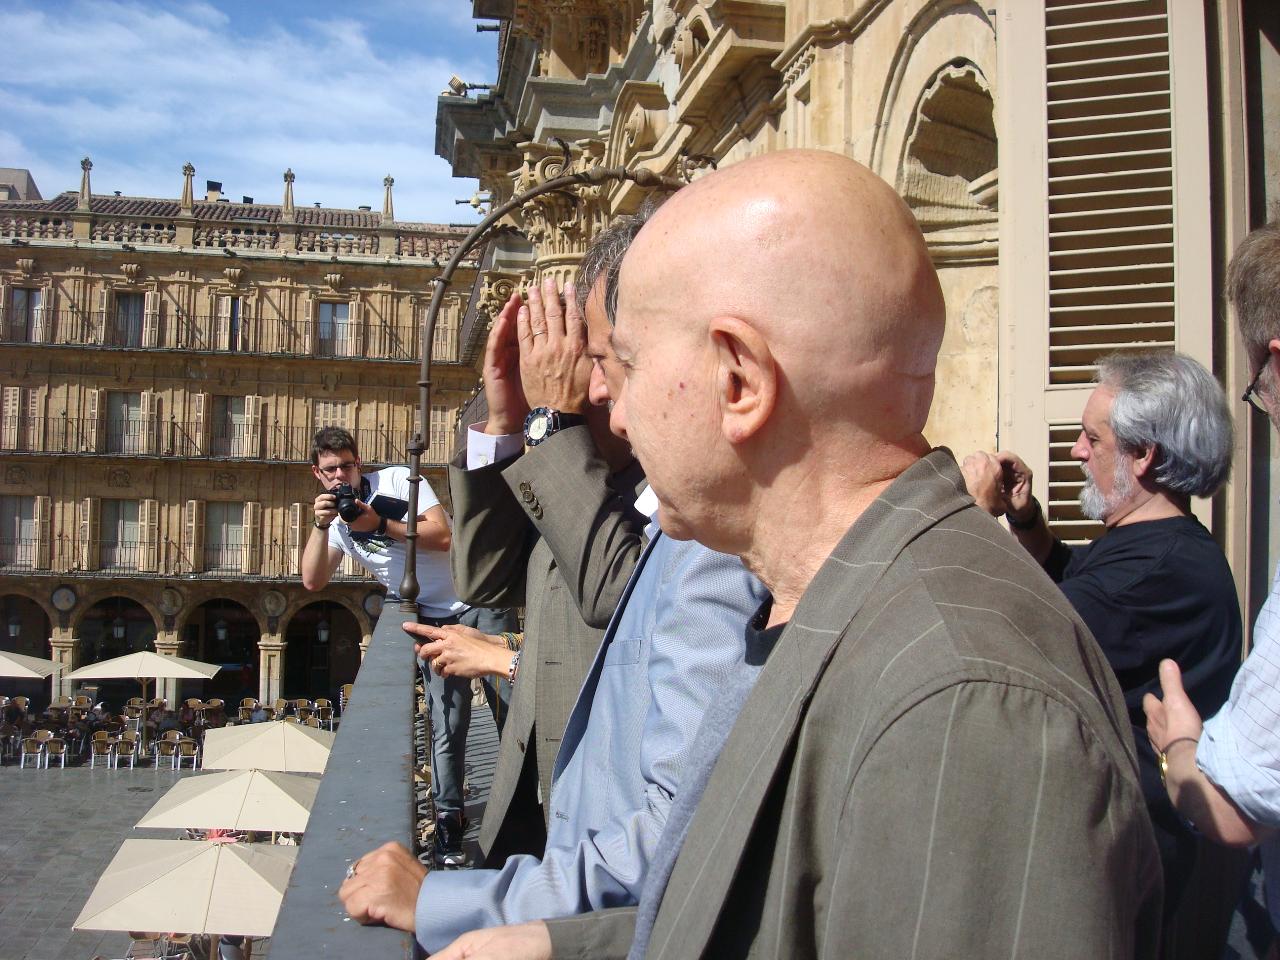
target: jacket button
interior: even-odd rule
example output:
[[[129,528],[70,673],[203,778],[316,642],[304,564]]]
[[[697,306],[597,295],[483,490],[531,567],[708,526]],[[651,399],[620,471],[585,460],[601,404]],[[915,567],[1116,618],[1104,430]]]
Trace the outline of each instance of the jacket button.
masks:
[[[531,485],[527,482],[521,482],[518,488],[522,493],[531,491]]]
[[[531,490],[526,488],[522,492],[521,496],[523,501],[526,503],[532,503],[535,501],[535,497]]]
[[[517,739],[516,744],[521,753],[525,752],[526,746],[525,742],[523,740]]]
[[[530,511],[535,518],[540,519],[543,517],[543,509],[536,501],[531,507]]]

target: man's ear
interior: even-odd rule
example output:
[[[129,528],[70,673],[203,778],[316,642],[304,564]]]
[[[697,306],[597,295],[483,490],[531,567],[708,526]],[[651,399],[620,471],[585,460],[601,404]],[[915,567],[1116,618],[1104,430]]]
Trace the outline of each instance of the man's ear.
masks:
[[[1272,382],[1276,383],[1280,383],[1280,338],[1274,338],[1269,341],[1268,348],[1268,363],[1272,368]]]
[[[1139,453],[1133,455],[1131,469],[1136,479],[1150,478],[1154,479],[1154,474],[1158,461],[1158,449],[1154,444],[1145,448]]]
[[[773,412],[777,400],[778,373],[773,356],[763,336],[747,322],[735,317],[716,317],[709,322],[709,331],[717,362],[716,391],[721,411],[723,435],[733,444],[742,443],[756,434]]]

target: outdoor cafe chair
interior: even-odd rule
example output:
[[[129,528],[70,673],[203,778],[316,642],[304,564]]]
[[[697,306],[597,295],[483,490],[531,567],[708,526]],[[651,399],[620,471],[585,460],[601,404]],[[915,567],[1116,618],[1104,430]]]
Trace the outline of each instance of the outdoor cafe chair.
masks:
[[[0,709],[1,709],[9,705],[10,700],[7,695],[0,695]]]
[[[108,739],[97,739],[95,734],[95,739],[90,741],[90,768],[95,767],[100,758],[109,769],[115,767],[116,755],[114,743]]]
[[[326,702],[323,706],[317,701],[315,717],[320,723],[326,726],[329,730],[333,730],[334,726],[334,711],[332,706]]]
[[[353,689],[353,684],[348,683],[341,685],[339,693],[339,713],[344,712],[350,701]]]
[[[55,734],[53,730],[46,728],[39,728],[34,731],[33,735],[35,739],[43,743],[47,742],[55,737]]]
[[[252,717],[255,707],[242,705],[238,709],[238,714],[237,718],[239,723],[243,724],[252,722]]]
[[[195,769],[198,765],[199,754],[200,750],[197,741],[191,738],[184,738],[178,741],[174,762],[176,768],[181,769],[184,760],[190,760],[192,769]]]
[[[162,761],[168,759],[171,769],[176,769],[178,765],[178,740],[163,739],[155,742],[155,767],[158,769]]]
[[[286,700],[281,698],[275,700],[272,707],[274,720],[280,720],[285,719],[290,703]]]
[[[247,707],[251,709],[251,710],[257,707],[258,703],[258,699],[251,697],[246,697],[241,699],[240,706],[241,708]]]
[[[50,705],[50,709],[65,710],[69,709],[72,705],[70,698],[64,695],[54,700]]]
[[[67,746],[66,742],[63,738],[55,737],[45,741],[45,752],[44,765],[47,769],[51,758],[58,758],[62,769],[66,766]]]
[[[25,767],[26,763],[29,758],[33,760],[37,769],[41,767],[45,754],[45,744],[34,737],[26,737],[21,741],[20,756],[20,767]]]
[[[29,705],[29,698],[25,696],[15,696],[10,699],[10,704],[17,706],[25,713],[28,711]]]
[[[0,723],[0,757],[10,757],[15,755],[20,739],[18,728],[10,723]]]
[[[122,734],[116,745],[116,767],[123,758],[127,758],[130,768],[134,769],[140,753],[140,743],[137,732],[129,730]]]

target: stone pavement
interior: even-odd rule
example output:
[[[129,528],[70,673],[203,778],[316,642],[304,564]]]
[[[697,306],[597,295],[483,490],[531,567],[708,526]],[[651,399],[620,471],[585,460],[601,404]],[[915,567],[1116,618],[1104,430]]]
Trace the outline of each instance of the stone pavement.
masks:
[[[164,839],[176,836],[175,831],[133,830],[134,824],[179,778],[193,773],[145,767],[117,769],[78,767],[38,769],[7,764],[0,768],[0,960],[88,960],[95,955],[122,958],[131,941],[126,933],[71,930],[97,879],[127,837]]]

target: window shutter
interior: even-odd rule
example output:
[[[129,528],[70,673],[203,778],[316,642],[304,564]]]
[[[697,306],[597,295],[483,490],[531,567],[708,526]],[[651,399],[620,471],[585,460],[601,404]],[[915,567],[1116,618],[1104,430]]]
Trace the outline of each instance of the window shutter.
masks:
[[[296,576],[300,574],[301,558],[305,545],[304,537],[310,533],[306,530],[304,521],[306,505],[296,501],[290,506],[287,569],[288,574]]]
[[[97,297],[97,308],[95,312],[96,334],[96,343],[103,345],[106,341],[106,334],[111,305],[111,291],[108,287],[98,290]]]
[[[87,388],[85,398],[84,418],[80,435],[80,447],[82,452],[96,452],[102,449],[102,435],[107,409],[105,389]]]
[[[430,413],[430,442],[428,454],[428,461],[432,463],[446,463],[449,458],[448,451],[451,439],[449,425],[449,409],[443,405],[432,405]]]
[[[40,569],[49,569],[51,565],[51,536],[52,502],[49,496],[38,495],[34,499],[34,518],[35,537],[34,566]]]
[[[160,321],[161,297],[158,290],[149,290],[144,293],[144,311],[142,335],[142,346],[153,348],[158,346]]]
[[[231,333],[231,297],[219,295],[216,298],[216,310],[214,332],[214,349],[223,351],[230,350],[233,346],[230,341]]]
[[[186,552],[186,561],[184,565],[187,572],[199,572],[203,570],[205,521],[205,502],[201,500],[188,500],[184,507],[184,522],[183,545]]]
[[[142,499],[139,505],[139,538],[141,545],[139,560],[139,570],[153,572],[158,571],[159,545],[159,502],[154,499]]]
[[[35,310],[32,340],[38,343],[48,343],[53,341],[53,332],[56,319],[56,291],[51,281],[41,289],[39,302]]]
[[[263,397],[251,395],[244,398],[244,416],[242,448],[241,454],[246,457],[258,459],[262,457],[262,421]]]
[[[358,299],[351,299],[349,306],[349,320],[347,326],[346,348],[345,355],[355,357],[363,357],[365,341],[363,319],[363,303]]]
[[[1137,0],[1122,4],[1074,2],[1001,6],[999,129],[1026,133],[1017,150],[1002,152],[1000,264],[1003,394],[1001,445],[1019,452],[1046,483],[1046,513],[1053,531],[1067,540],[1084,540],[1101,528],[1081,517],[1074,496],[1083,475],[1069,454],[1100,358],[1113,351],[1180,350],[1212,368],[1212,259],[1204,256],[1204,239],[1210,235],[1208,117],[1203,6]]]
[[[208,393],[196,393],[191,395],[193,411],[192,438],[195,456],[209,456],[210,444],[211,397]]]
[[[256,574],[260,572],[262,545],[262,505],[258,502],[246,502],[244,506],[243,519],[242,558],[241,571],[246,574]]]
[[[22,387],[3,387],[0,391],[0,449],[11,451],[17,450],[19,446],[20,427],[22,404]]]
[[[80,548],[79,565],[81,570],[96,570],[99,564],[100,526],[100,498],[91,497],[81,500],[79,511],[79,544]]]
[[[15,340],[19,339],[17,330],[12,331],[8,330],[8,321],[11,311],[10,299],[11,295],[11,287],[5,282],[4,278],[0,277],[0,341]]]
[[[239,343],[233,346],[241,352],[251,352],[254,348],[256,333],[255,313],[256,299],[252,297],[241,297],[240,310]]]
[[[138,446],[139,452],[146,454],[155,454],[157,450],[157,439],[159,427],[159,398],[155,391],[141,391],[141,428],[142,434]]]
[[[303,344],[302,354],[311,355],[315,352],[316,338],[317,302],[314,297],[309,296],[304,299]]]

